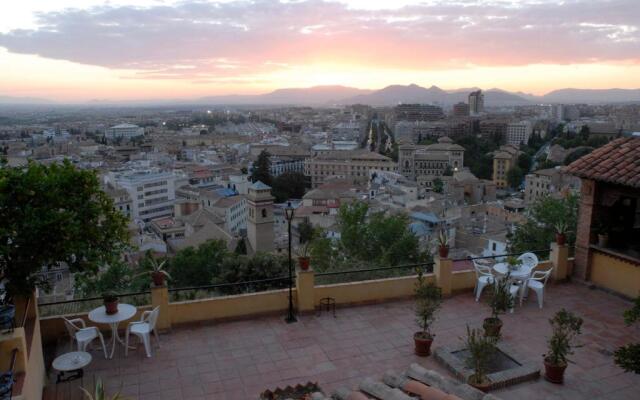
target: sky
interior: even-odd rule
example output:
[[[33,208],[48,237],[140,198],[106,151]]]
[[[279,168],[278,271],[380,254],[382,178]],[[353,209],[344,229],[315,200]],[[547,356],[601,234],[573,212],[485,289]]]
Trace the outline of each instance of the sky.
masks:
[[[414,84],[452,89],[470,87],[493,88],[539,94],[562,88],[640,88],[640,0],[413,0],[291,1],[264,0],[244,1],[166,0],[34,0],[2,1],[0,13],[0,96],[39,97],[67,102],[81,102],[95,99],[112,100],[186,99],[212,95],[265,93],[279,88],[337,85],[376,89],[392,84]]]

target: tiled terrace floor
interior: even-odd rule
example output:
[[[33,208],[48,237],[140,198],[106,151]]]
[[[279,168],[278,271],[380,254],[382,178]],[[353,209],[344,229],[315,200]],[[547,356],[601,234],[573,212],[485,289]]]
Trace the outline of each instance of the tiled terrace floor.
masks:
[[[319,316],[302,316],[297,324],[286,325],[280,317],[267,317],[243,321],[175,328],[170,334],[161,335],[161,349],[155,349],[153,358],[147,360],[142,349],[134,350],[126,359],[120,346],[114,360],[105,360],[98,351],[93,351],[94,361],[86,373],[84,382],[90,384],[93,377],[102,377],[111,392],[119,389],[130,398],[147,399],[256,399],[261,391],[289,384],[318,381],[327,394],[339,386],[355,388],[367,376],[379,378],[388,370],[401,372],[414,362],[447,374],[432,358],[420,358],[413,355],[412,335],[415,330],[411,301],[400,301],[384,304],[338,309],[336,319],[326,312]],[[611,353],[616,347],[630,341],[640,341],[640,329],[624,327],[621,315],[631,304],[613,296],[574,283],[548,287],[545,309],[539,310],[534,299],[504,318],[504,340],[516,345],[542,367],[542,355],[545,351],[545,338],[549,333],[548,318],[562,307],[572,310],[585,319],[582,341],[586,346],[576,350],[573,364],[568,367],[565,385],[553,385],[542,379],[493,392],[505,399],[640,399],[640,376],[624,373],[613,364]],[[486,304],[474,302],[470,293],[455,296],[445,301],[435,328],[437,335],[434,346],[459,342],[465,331],[465,325],[479,326],[488,312]],[[58,398],[69,398],[67,394],[59,394]],[[60,351],[69,351],[65,345]]]

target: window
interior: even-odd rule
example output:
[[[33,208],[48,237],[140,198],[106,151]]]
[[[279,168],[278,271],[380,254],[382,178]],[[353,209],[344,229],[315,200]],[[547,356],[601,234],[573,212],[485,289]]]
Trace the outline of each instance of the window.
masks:
[[[262,209],[261,214],[262,214],[262,218],[266,218],[267,216],[267,211],[266,209]]]

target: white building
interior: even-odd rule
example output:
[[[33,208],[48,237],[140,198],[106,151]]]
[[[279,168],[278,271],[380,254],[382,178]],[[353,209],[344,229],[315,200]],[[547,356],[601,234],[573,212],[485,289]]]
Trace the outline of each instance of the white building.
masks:
[[[144,128],[132,124],[124,123],[122,124],[116,125],[106,129],[105,132],[105,138],[109,140],[113,140],[119,138],[127,139],[129,140],[135,137],[144,136]]]
[[[176,176],[170,172],[151,170],[140,171],[110,172],[107,178],[108,182],[112,183],[128,192],[132,202],[131,216],[134,220],[138,219],[147,222],[157,218],[172,216],[174,207],[175,197],[175,186]]]
[[[520,121],[522,122],[510,123],[507,125],[506,134],[506,140],[507,144],[510,144],[518,147],[522,144],[527,144],[532,133],[532,125],[530,121]]]

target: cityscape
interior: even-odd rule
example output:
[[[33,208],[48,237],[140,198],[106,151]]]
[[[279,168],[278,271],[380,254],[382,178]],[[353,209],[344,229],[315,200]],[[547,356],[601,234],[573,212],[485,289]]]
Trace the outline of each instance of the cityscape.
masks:
[[[256,400],[469,399],[636,399],[640,391],[640,186],[640,8],[631,0],[411,2],[315,1],[256,1],[56,0],[3,6],[0,22],[0,399],[237,399]]]

